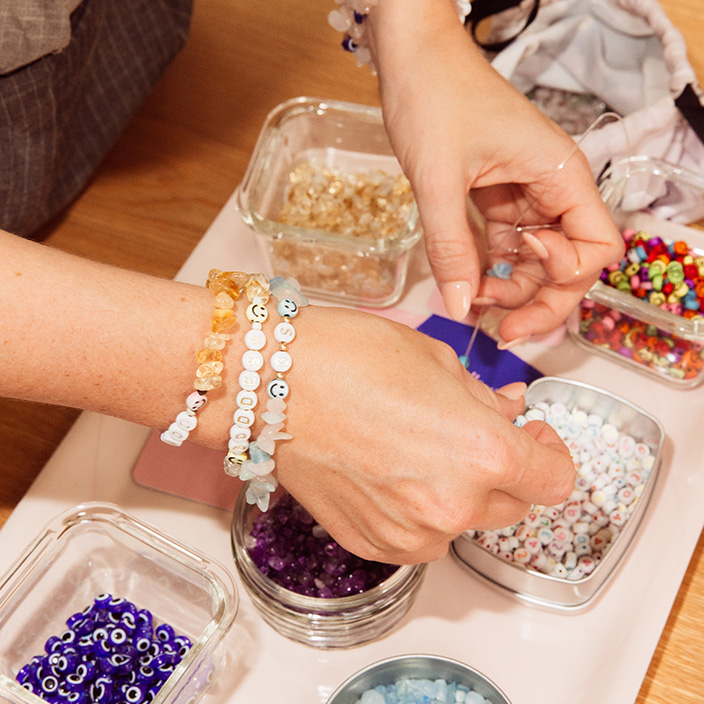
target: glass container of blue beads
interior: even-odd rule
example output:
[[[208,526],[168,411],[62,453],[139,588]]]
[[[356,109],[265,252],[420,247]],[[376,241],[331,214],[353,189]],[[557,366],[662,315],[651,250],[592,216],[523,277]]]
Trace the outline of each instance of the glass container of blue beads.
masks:
[[[325,649],[353,647],[378,639],[395,627],[408,611],[416,597],[426,571],[426,564],[392,566],[362,561],[341,549],[329,536],[321,536],[322,550],[328,550],[336,565],[325,571],[310,567],[310,561],[303,567],[294,566],[311,559],[320,548],[301,548],[304,541],[309,546],[313,537],[325,532],[296,502],[293,513],[280,514],[280,507],[293,498],[278,490],[266,514],[246,503],[244,491],[240,493],[234,511],[231,534],[235,562],[242,583],[264,621],[285,637],[313,647]],[[334,585],[332,595],[318,596],[324,591],[302,588],[302,583],[324,580],[333,572],[339,575],[340,585],[351,576],[349,564],[356,562],[357,569],[375,577],[361,591],[358,586],[346,591]],[[271,565],[279,558],[277,546],[290,545],[292,554],[283,558],[289,564],[277,575],[264,573],[256,552],[262,518],[270,523],[262,528],[266,532]],[[298,509],[306,513],[311,533],[303,536],[301,524],[295,514]],[[283,587],[281,576],[286,573],[296,582]],[[277,523],[289,533],[280,533]]]
[[[435,655],[412,654],[389,658],[375,663],[357,672],[338,687],[328,700],[327,704],[357,704],[361,702],[393,702],[397,704],[417,704],[430,701],[465,702],[465,704],[511,704],[502,690],[486,676],[468,665],[452,659]]]
[[[70,704],[123,702],[127,704],[179,704],[196,701],[207,688],[215,670],[223,664],[225,653],[223,638],[232,625],[239,601],[233,580],[223,567],[111,504],[87,502],[57,517],[44,529],[0,580],[0,703],[37,704],[42,701]]]

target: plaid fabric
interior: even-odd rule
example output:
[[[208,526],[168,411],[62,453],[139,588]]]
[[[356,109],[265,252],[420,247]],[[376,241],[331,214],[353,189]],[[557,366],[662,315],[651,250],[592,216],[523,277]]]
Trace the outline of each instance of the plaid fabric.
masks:
[[[193,0],[84,0],[71,16],[71,39],[66,48],[0,77],[0,228],[28,237],[66,206],[77,195],[169,62],[185,43],[189,27]]]
[[[70,39],[70,14],[80,4],[78,0],[0,0],[0,74],[9,72],[27,64],[47,54],[65,48]]]

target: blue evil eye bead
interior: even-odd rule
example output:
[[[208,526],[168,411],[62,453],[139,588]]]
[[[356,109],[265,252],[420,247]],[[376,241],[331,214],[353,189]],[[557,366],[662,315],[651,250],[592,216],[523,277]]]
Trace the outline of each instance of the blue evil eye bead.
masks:
[[[113,598],[108,602],[107,606],[107,610],[111,613],[122,613],[125,609],[126,603],[127,605],[127,600],[121,597],[117,598]]]
[[[136,631],[137,627],[136,615],[128,611],[126,611],[121,614],[120,621],[117,627],[123,628],[127,633],[132,634]]]
[[[22,667],[18,672],[15,678],[19,684],[23,684],[29,681],[31,682],[34,676],[34,672],[31,665],[27,664]]]
[[[89,654],[93,652],[94,641],[92,635],[84,635],[77,641],[76,645],[76,649],[79,654],[84,655]]]
[[[76,633],[73,629],[68,628],[61,633],[59,637],[64,645],[70,645],[74,643],[79,639]]]
[[[84,679],[90,681],[93,679],[96,670],[95,666],[92,662],[84,661],[77,666],[75,670],[75,674]]]
[[[47,654],[50,654],[61,649],[63,646],[63,642],[61,638],[57,636],[52,636],[45,641],[44,649]]]
[[[147,653],[152,645],[152,639],[148,636],[145,635],[137,637],[133,642],[133,645],[139,653]]]
[[[177,636],[174,643],[177,649],[177,652],[180,658],[184,658],[192,646],[191,640],[184,636]]]
[[[107,624],[114,626],[120,624],[122,615],[121,612],[115,611],[107,611]]]
[[[160,655],[163,651],[163,647],[161,643],[157,641],[152,641],[149,649],[147,652],[153,657]]]
[[[137,611],[137,625],[138,629],[142,629],[147,630],[151,633],[153,629],[153,615],[148,609],[142,609]]]
[[[143,701],[147,690],[142,686],[138,684],[132,684],[122,688],[122,696],[124,701],[128,704],[141,704]]]
[[[99,609],[107,609],[109,604],[113,599],[112,595],[108,593],[102,593],[95,598],[94,601],[95,606]]]
[[[42,693],[37,683],[28,680],[22,683],[21,682],[21,686],[28,691],[40,697]]]
[[[153,661],[156,656],[149,653],[140,656],[138,661],[141,666],[151,666]]]
[[[91,616],[97,628],[106,625],[108,622],[108,613],[107,609],[96,609]]]
[[[92,634],[93,641],[96,643],[103,640],[107,640],[109,638],[109,634],[111,629],[103,626],[95,629]]]
[[[48,659],[48,664],[53,674],[59,677],[74,672],[78,664],[78,659],[76,655],[57,652],[50,655]]]
[[[90,700],[96,704],[106,704],[112,700],[113,694],[113,682],[111,678],[107,677],[99,677],[90,685]]]
[[[64,697],[62,697],[62,702],[66,702],[69,704],[87,704],[89,701],[88,694],[84,691],[71,691]]]
[[[51,696],[57,694],[59,689],[59,680],[53,675],[46,675],[39,683],[39,688],[43,696]]]
[[[86,679],[75,673],[71,673],[65,677],[64,684],[65,689],[69,692],[76,692],[85,690],[87,686]]]
[[[75,623],[73,629],[79,638],[83,636],[91,634],[95,629],[97,627],[95,621],[91,617],[87,617]]]
[[[113,652],[112,646],[107,638],[101,639],[93,642],[93,651],[95,655],[99,658],[106,658],[110,656]]]
[[[154,668],[148,665],[142,665],[137,672],[137,676],[139,681],[145,684],[150,684],[157,680],[157,674]]]
[[[169,665],[165,665],[156,669],[157,674],[160,681],[162,682],[168,679],[168,678],[172,673],[174,669],[174,665],[170,664]]]
[[[163,653],[153,658],[150,664],[154,669],[158,670],[162,668],[162,667],[171,666],[176,662],[177,656],[173,653]]]
[[[120,676],[120,683],[124,685],[133,684],[139,684],[139,679],[136,670],[132,668],[129,672]]]
[[[119,675],[126,674],[132,667],[133,663],[133,659],[126,655],[119,653],[115,653],[101,661],[101,665],[105,672],[112,673]]]
[[[160,624],[155,630],[155,634],[160,641],[165,642],[173,642],[176,636],[173,628],[168,624]]]
[[[121,646],[129,642],[129,637],[127,631],[120,627],[116,627],[109,632],[107,640],[113,646]]]

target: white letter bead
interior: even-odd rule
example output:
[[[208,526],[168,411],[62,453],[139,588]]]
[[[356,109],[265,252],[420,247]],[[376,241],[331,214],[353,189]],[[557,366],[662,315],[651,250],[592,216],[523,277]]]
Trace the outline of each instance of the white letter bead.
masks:
[[[258,398],[255,392],[246,390],[241,390],[237,395],[236,400],[238,407],[244,409],[253,409],[257,404]]]
[[[172,446],[176,447],[180,447],[183,441],[179,439],[174,438],[168,430],[163,432],[160,436],[161,440],[165,443]]]
[[[236,454],[240,454],[246,452],[248,448],[248,442],[240,441],[236,441],[231,439],[228,443],[228,449],[232,452]]]
[[[281,322],[275,327],[274,334],[276,341],[287,344],[291,342],[295,337],[295,330],[294,326],[287,322]]]
[[[271,356],[271,366],[276,372],[280,372],[282,373],[288,371],[292,365],[292,358],[288,352],[278,351]]]
[[[178,427],[184,431],[189,432],[195,429],[197,425],[197,420],[195,416],[190,414],[186,411],[181,411],[176,417],[175,422]]]
[[[189,431],[185,430],[178,426],[176,422],[173,422],[170,426],[168,430],[172,438],[181,442],[185,441],[189,435]]]
[[[251,427],[242,427],[233,425],[230,430],[230,440],[237,442],[243,442],[248,441],[251,436]]]
[[[263,356],[259,351],[253,350],[247,350],[243,355],[242,362],[245,369],[251,371],[258,371],[263,366],[264,362]]]
[[[241,388],[245,390],[256,390],[260,384],[260,375],[255,371],[245,370],[240,373],[239,382]]]
[[[253,424],[255,419],[254,412],[250,410],[242,409],[237,409],[233,417],[235,424],[241,427],[249,427]]]
[[[245,335],[245,345],[251,350],[260,350],[266,345],[266,337],[264,333],[261,329],[250,329]]]

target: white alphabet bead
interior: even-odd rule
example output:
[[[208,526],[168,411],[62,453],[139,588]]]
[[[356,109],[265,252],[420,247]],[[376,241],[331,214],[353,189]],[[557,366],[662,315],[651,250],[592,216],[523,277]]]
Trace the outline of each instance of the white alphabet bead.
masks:
[[[253,424],[255,419],[254,412],[250,410],[242,409],[238,408],[235,412],[233,418],[235,424],[241,427],[249,427]]]
[[[186,411],[181,411],[176,417],[175,422],[178,427],[182,430],[189,432],[195,429],[197,425],[197,420],[195,416],[191,414]]]
[[[246,427],[233,425],[230,430],[230,439],[240,443],[244,442],[248,442],[251,435],[251,427]]]
[[[238,407],[244,409],[252,409],[256,407],[258,400],[257,394],[254,391],[242,390],[237,394],[236,400]]]
[[[239,384],[242,389],[247,390],[255,390],[259,387],[261,380],[259,374],[255,371],[245,370],[241,372],[239,379]]]
[[[242,357],[242,363],[245,370],[254,371],[261,369],[264,363],[264,359],[260,351],[252,350],[246,350]]]
[[[251,350],[261,350],[266,344],[266,334],[260,329],[251,328],[253,329],[248,330],[244,339],[246,347]]]
[[[292,367],[292,359],[289,353],[281,350],[273,354],[270,361],[271,366],[276,372],[283,373],[287,372]]]
[[[274,337],[276,341],[286,344],[290,343],[295,337],[295,327],[288,322],[281,322],[274,328]]]

